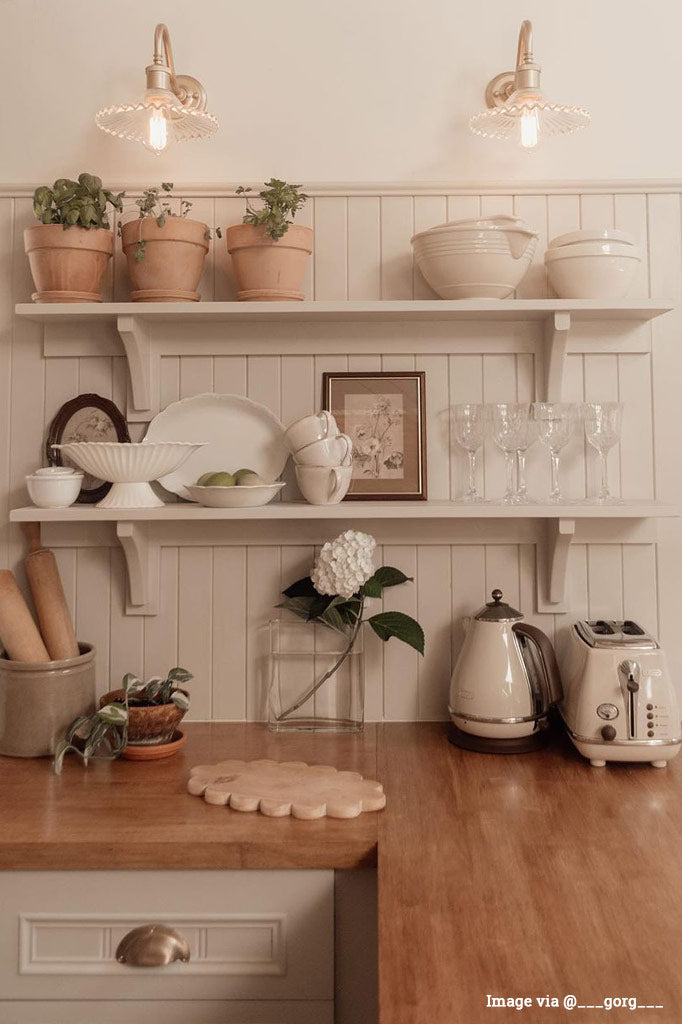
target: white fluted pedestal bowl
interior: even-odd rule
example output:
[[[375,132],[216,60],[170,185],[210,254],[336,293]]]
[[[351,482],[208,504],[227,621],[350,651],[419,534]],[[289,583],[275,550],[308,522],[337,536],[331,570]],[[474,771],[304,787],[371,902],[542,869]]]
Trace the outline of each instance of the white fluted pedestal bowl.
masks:
[[[97,503],[97,507],[126,509],[163,507],[164,503],[153,491],[149,483],[175,471],[189,456],[202,447],[203,443],[179,442],[151,442],[129,443],[107,442],[72,442],[53,445],[82,469],[98,478],[113,483],[112,488],[102,500]]]

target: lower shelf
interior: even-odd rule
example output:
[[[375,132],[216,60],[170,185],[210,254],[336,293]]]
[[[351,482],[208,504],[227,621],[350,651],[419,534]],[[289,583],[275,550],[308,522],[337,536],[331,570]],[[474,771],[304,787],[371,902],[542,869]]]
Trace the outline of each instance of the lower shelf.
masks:
[[[449,523],[468,521],[472,528],[492,528],[496,521],[536,521],[541,529],[535,528],[537,583],[536,609],[540,612],[561,612],[570,610],[565,606],[565,587],[570,547],[575,538],[577,522],[608,520],[609,542],[618,543],[624,539],[616,528],[619,521],[627,529],[634,521],[679,516],[678,508],[651,501],[631,501],[622,504],[600,505],[585,503],[566,505],[537,504],[521,506],[494,504],[469,504],[445,501],[352,501],[330,506],[315,506],[299,502],[279,502],[257,508],[237,509],[206,508],[187,503],[176,503],[153,509],[100,509],[93,506],[77,505],[64,509],[17,508],[10,513],[11,522],[40,522],[48,524],[115,524],[116,537],[123,550],[128,574],[127,613],[134,615],[155,615],[158,609],[161,546],[196,542],[198,536],[205,537],[197,523],[219,527],[220,523],[234,523],[233,531],[241,524],[267,521],[293,524],[297,521],[307,522],[306,542],[310,543],[312,522],[339,521],[349,526],[355,523],[373,523],[372,529],[391,522],[429,520],[433,523],[424,542],[429,543],[439,520],[441,529]],[[177,523],[177,530],[170,536],[168,530]],[[78,546],[78,539],[69,543]]]

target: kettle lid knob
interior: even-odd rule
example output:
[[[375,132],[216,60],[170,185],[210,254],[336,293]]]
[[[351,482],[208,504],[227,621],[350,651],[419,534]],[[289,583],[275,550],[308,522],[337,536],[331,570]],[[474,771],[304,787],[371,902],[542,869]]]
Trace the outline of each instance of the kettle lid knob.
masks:
[[[492,600],[489,602],[476,614],[475,618],[480,621],[496,621],[500,622],[516,621],[523,618],[522,613],[513,608],[502,600],[503,594],[501,590],[496,588],[492,592]]]
[[[503,596],[503,592],[498,589],[493,589],[491,596],[492,596],[494,605],[499,605],[501,602]]]

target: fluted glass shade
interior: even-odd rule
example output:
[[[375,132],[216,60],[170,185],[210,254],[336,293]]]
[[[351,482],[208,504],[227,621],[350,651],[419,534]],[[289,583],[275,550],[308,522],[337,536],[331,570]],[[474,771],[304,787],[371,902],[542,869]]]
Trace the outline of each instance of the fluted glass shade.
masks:
[[[542,135],[553,135],[570,134],[587,126],[590,121],[590,113],[579,107],[549,102],[540,96],[530,99],[516,98],[513,94],[507,103],[484,111],[473,116],[469,122],[471,131],[484,137],[515,141],[525,148],[534,148]]]
[[[203,110],[182,107],[170,92],[168,101],[154,102],[146,98],[137,102],[117,105],[102,109],[95,116],[97,126],[115,137],[141,143],[153,152],[160,153],[172,143],[206,139],[217,133],[219,125],[215,116]]]

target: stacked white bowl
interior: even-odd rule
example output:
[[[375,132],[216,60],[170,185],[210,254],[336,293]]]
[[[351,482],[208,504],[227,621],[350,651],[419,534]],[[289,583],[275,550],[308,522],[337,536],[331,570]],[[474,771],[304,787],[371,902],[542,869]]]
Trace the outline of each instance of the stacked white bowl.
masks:
[[[417,264],[426,281],[442,299],[490,298],[501,299],[511,295],[529,268],[539,236],[535,230],[518,218],[502,214],[489,217],[449,222],[415,234],[411,239]]]
[[[617,299],[626,296],[642,258],[633,236],[621,230],[596,228],[580,230],[561,235],[551,240],[544,259],[550,283],[559,298],[596,299]]]
[[[298,486],[308,502],[317,505],[335,504],[341,501],[349,489],[352,475],[352,440],[340,432],[334,417],[330,412],[324,410],[319,413],[302,418],[290,425],[284,435],[284,441],[293,458]]]

